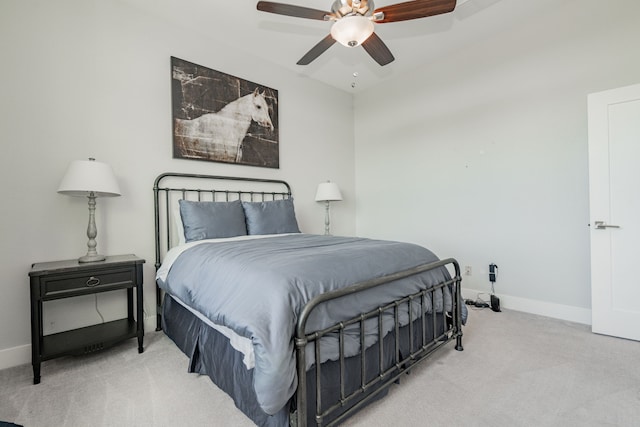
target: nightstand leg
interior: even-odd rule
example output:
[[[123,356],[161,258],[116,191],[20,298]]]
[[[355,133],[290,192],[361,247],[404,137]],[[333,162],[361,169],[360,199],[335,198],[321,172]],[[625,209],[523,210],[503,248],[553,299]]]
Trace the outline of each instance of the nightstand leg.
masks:
[[[137,336],[138,338],[138,352],[143,353],[144,349],[143,345],[144,331],[144,321],[143,298],[143,277],[142,268],[140,265],[137,270],[136,302],[136,317],[138,332]]]
[[[40,297],[40,293],[39,282],[36,280],[31,280],[31,331],[32,353],[32,363],[34,376],[33,383],[39,385],[41,378],[40,372],[41,364],[42,338],[43,337],[42,314],[42,301]]]
[[[33,384],[39,384],[41,380],[40,371],[40,363],[34,363],[33,365],[33,369],[34,377]]]

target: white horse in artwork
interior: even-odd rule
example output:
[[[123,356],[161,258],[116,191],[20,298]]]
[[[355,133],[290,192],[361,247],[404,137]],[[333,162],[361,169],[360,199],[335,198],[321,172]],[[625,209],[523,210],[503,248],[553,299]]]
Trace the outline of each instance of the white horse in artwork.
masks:
[[[242,142],[252,121],[273,131],[274,127],[270,118],[264,92],[260,93],[257,88],[254,92],[229,103],[216,113],[209,113],[191,120],[176,119],[174,131],[176,137],[182,141],[182,148],[186,151],[217,160],[239,162],[242,156]]]

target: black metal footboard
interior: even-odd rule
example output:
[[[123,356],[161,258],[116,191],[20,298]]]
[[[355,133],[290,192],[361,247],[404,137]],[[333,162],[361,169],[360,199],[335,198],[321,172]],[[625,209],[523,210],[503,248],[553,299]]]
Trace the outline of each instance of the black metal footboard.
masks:
[[[296,395],[296,411],[292,416],[292,425],[306,427],[309,419],[309,394],[306,368],[308,355],[308,344],[313,342],[315,381],[315,424],[319,426],[331,426],[337,424],[373,400],[406,373],[436,350],[455,338],[457,350],[462,351],[462,316],[460,290],[461,279],[459,265],[455,259],[449,258],[386,276],[358,283],[348,287],[317,296],[306,305],[298,320],[295,339],[298,374],[298,389]],[[452,278],[429,288],[388,303],[322,330],[307,332],[306,326],[311,313],[321,304],[394,281],[446,266],[452,266],[455,272]],[[323,364],[319,363],[321,351],[320,339],[330,334],[338,334],[339,356],[339,396],[331,396],[329,403],[323,401]],[[360,350],[359,356],[360,379],[358,388],[348,387],[345,380],[347,373],[344,345],[346,327],[359,324]],[[366,357],[373,349],[365,347],[365,322],[377,319],[376,361],[372,362]],[[434,294],[448,286],[451,292],[451,312],[436,313]],[[394,322],[392,342],[388,345],[390,337],[383,336],[383,317],[391,313]],[[409,317],[408,324],[400,325],[400,313],[404,306]],[[408,339],[401,343],[402,329],[408,329]],[[427,309],[429,300],[432,308],[428,314]],[[437,319],[439,315],[445,320],[438,323]],[[414,318],[416,307],[419,314]]]

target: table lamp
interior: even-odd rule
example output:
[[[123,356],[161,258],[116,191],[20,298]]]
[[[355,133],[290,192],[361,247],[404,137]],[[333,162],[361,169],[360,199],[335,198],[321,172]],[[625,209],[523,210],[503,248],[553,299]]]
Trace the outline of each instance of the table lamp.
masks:
[[[74,196],[88,198],[89,216],[89,221],[87,230],[88,242],[88,251],[86,255],[79,258],[78,261],[82,263],[88,262],[103,261],[106,257],[97,253],[96,248],[97,244],[95,239],[97,235],[97,230],[95,222],[95,209],[97,197],[114,197],[120,195],[120,189],[113,173],[112,169],[108,164],[96,161],[93,157],[86,160],[81,160],[73,161],[69,166],[58,189],[58,193]]]
[[[332,182],[328,181],[319,184],[316,193],[315,200],[325,202],[325,235],[330,235],[330,201],[339,201],[343,200],[338,185]]]

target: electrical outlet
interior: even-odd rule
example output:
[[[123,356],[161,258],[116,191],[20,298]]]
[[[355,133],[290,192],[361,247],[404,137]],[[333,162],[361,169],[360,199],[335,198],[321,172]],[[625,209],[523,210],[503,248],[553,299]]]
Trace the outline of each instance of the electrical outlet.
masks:
[[[472,267],[470,266],[465,266],[465,275],[467,276],[471,276],[472,274]]]

